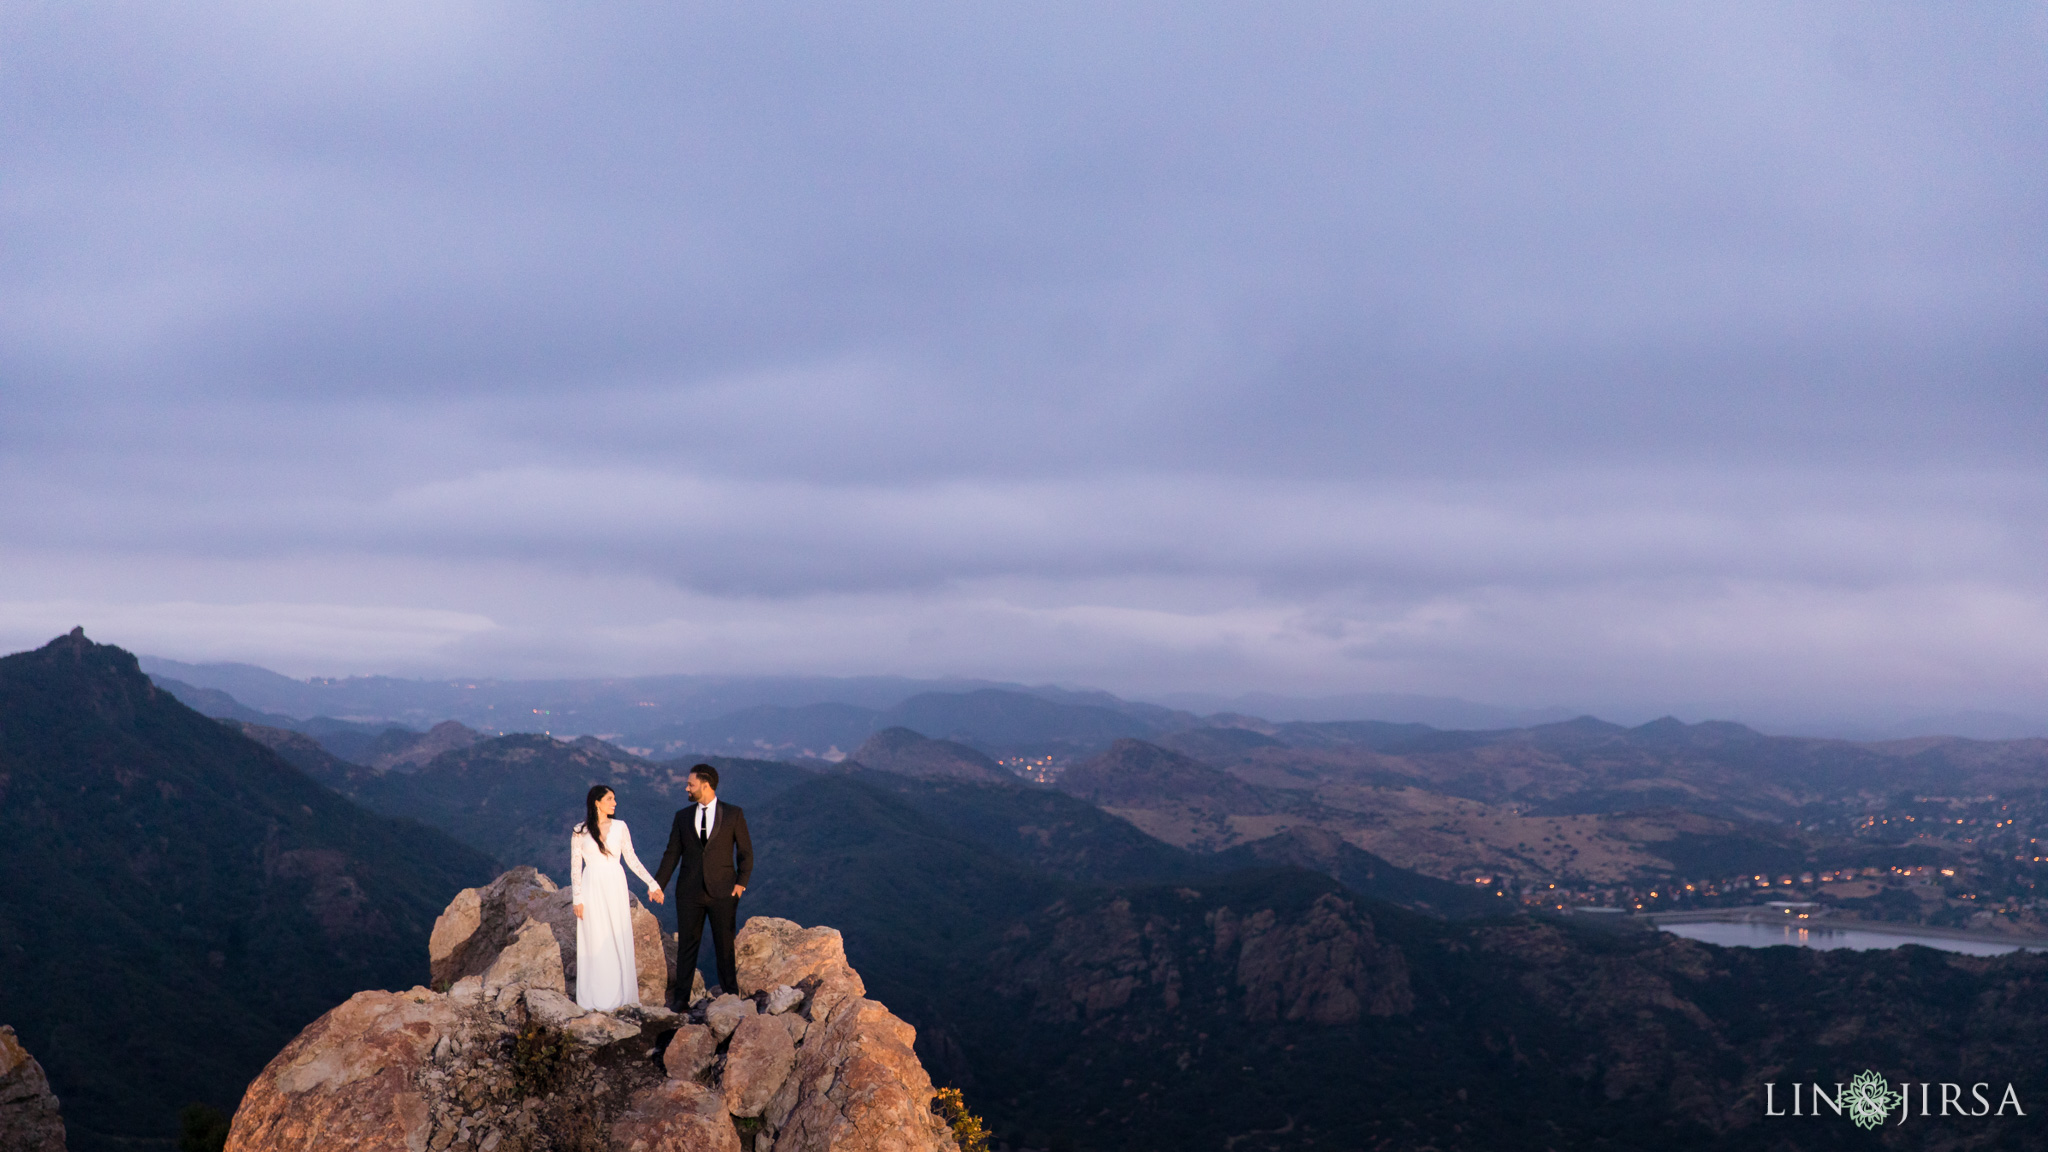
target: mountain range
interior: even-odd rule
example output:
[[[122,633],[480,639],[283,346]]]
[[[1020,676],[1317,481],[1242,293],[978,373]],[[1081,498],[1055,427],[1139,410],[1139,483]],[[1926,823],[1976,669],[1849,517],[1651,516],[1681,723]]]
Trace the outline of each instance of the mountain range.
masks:
[[[836,761],[718,757],[726,798],[747,807],[760,861],[742,912],[837,926],[873,994],[918,1028],[918,1053],[937,1078],[963,1088],[1010,1147],[1039,1149],[1480,1148],[1832,1148],[1874,1138],[1844,1122],[1787,1126],[1763,1115],[1764,1081],[1835,1083],[1868,1064],[1896,1080],[2021,1080],[2048,1052],[2048,960],[2027,954],[1984,960],[1909,948],[1873,954],[1721,949],[1664,935],[1534,917],[1452,864],[1517,850],[1523,866],[1673,869],[1719,852],[1804,851],[1811,843],[1770,815],[1824,803],[1826,788],[2040,781],[2034,747],[1934,740],[1899,748],[1765,737],[1734,725],[1604,725],[1591,719],[1496,732],[1450,732],[1422,725],[1180,717],[979,688],[918,706],[981,725],[1092,708],[1052,786],[1022,778],[978,745],[987,732],[883,726]],[[0,662],[0,804],[11,893],[0,922],[0,1016],[46,1064],[80,1148],[166,1146],[175,1107],[196,1100],[223,1106],[295,1028],[359,987],[420,983],[420,941],[450,894],[507,864],[534,864],[559,877],[584,788],[609,782],[646,858],[656,853],[692,757],[660,761],[595,738],[364,723],[319,734],[233,714],[242,702],[206,697],[225,716],[208,720],[141,675],[133,657],[75,634]],[[2032,1148],[2043,1135],[2032,1121],[1915,1118],[1927,1146]],[[1706,811],[1658,805],[1674,790]]]
[[[1059,701],[997,688],[961,693],[920,693],[885,711],[849,705],[761,706],[693,726],[704,738],[675,738],[660,752],[620,739],[606,755],[644,762],[747,750],[744,759],[778,759],[824,770],[842,759],[909,776],[929,773],[911,762],[919,757],[966,777],[1026,773],[1076,791],[1155,837],[1198,851],[1220,850],[1295,828],[1322,828],[1405,868],[1452,880],[1504,874],[1520,882],[1619,884],[1642,879],[1803,870],[1829,851],[1844,860],[1842,837],[1866,812],[1923,796],[2007,794],[2048,783],[2048,740],[1981,741],[1947,738],[1867,743],[1766,735],[1728,721],[1687,725],[1668,717],[1629,729],[1588,717],[1524,728],[1469,732],[1382,721],[1272,722],[1239,714],[1202,717],[1144,706],[1116,708],[1073,694]],[[445,721],[432,732],[331,727],[352,722],[283,719],[333,755],[409,771],[449,744],[486,735]],[[216,690],[191,693],[195,705],[226,718],[247,718],[252,710]],[[1928,862],[1921,848],[1901,857],[1859,847],[1849,854],[1864,866]],[[824,742],[834,757],[806,756]]]
[[[838,677],[681,675],[571,680],[420,679],[368,676],[293,679],[254,665],[233,663],[197,664],[144,655],[140,662],[150,676],[228,692],[250,708],[299,719],[323,716],[421,728],[451,718],[488,732],[527,731],[633,737],[765,707],[800,712],[816,705],[841,705],[883,713],[920,694],[961,695],[992,688],[1058,703],[1105,708],[1143,717],[1165,713],[1256,716],[1275,723],[1371,720],[1465,730],[1524,728],[1573,719],[1586,709],[1505,707],[1449,697],[1380,692],[1309,697],[1263,692],[1240,694],[1167,693],[1142,703],[1097,690],[956,678]],[[1763,726],[1779,733],[1875,741],[1947,735],[1988,741],[2048,736],[2048,715],[2025,716],[1976,709],[1937,713],[1900,707],[1832,720],[1770,716]],[[793,754],[807,743],[822,754],[844,730],[833,728],[826,714],[784,718],[804,731],[776,738],[772,712],[750,721],[687,733],[692,738],[769,740],[752,751]],[[950,735],[950,729],[907,725],[932,734]]]

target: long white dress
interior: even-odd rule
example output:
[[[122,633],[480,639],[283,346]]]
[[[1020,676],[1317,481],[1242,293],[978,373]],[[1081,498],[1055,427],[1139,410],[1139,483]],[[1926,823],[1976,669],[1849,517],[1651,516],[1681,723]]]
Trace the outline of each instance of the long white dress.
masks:
[[[581,904],[585,910],[576,927],[577,969],[575,1001],[583,1009],[608,1011],[629,1003],[639,1003],[637,967],[630,910],[631,901],[622,860],[653,889],[655,881],[635,855],[629,828],[622,820],[610,819],[606,832],[607,855],[579,823],[572,834],[570,871],[573,903]]]

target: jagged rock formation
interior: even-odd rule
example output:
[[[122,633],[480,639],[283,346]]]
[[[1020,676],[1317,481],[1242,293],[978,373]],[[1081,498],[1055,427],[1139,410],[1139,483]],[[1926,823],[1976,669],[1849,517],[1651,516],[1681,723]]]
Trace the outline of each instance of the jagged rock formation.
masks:
[[[0,1152],[66,1152],[66,1136],[57,1098],[52,1093],[41,1065],[20,1044],[12,1027],[0,1024]]]
[[[1000,995],[1029,997],[1035,1015],[1047,1020],[1080,1021],[1107,1017],[1137,1000],[1174,1013],[1187,1001],[1199,1001],[1201,1014],[1241,1015],[1247,1022],[1302,1021],[1325,1026],[1355,1024],[1365,1017],[1403,1015],[1415,1006],[1407,963],[1399,948],[1377,939],[1371,921],[1344,895],[1323,892],[1302,908],[1283,916],[1270,907],[1239,912],[1226,905],[1207,909],[1198,921],[1166,902],[1143,908],[1120,895],[1084,912],[1061,910],[1045,925],[1049,938],[1038,942],[1028,926],[1013,931],[1015,954],[998,954]],[[1186,889],[1185,906],[1194,908],[1201,895]]]
[[[308,1027],[252,1083],[233,1121],[229,1152],[275,1152],[343,1147],[371,1152],[537,1152],[569,1149],[620,1152],[954,1152],[950,1131],[930,1112],[934,1086],[913,1052],[914,1030],[866,995],[836,930],[756,916],[738,934],[738,992],[699,1001],[680,1014],[654,1003],[585,1013],[565,993],[550,922],[532,913],[557,897],[543,875],[523,867],[457,897],[434,933],[435,975],[463,970],[446,991],[361,992]]]
[[[570,892],[528,865],[505,872],[485,887],[462,890],[437,920],[429,943],[431,980],[435,988],[447,988],[465,976],[497,974],[495,983],[555,984],[571,992],[575,986],[575,920]],[[668,1000],[668,974],[673,965],[675,945],[650,911],[635,898],[631,909],[641,1002],[663,1006]]]

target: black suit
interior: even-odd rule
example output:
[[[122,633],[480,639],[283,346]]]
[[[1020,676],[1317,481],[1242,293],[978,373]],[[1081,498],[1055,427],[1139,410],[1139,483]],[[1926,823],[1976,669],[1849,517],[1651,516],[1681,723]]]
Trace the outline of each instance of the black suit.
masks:
[[[681,864],[676,891],[679,945],[671,998],[681,1005],[687,1002],[691,981],[689,974],[695,971],[705,920],[710,922],[719,981],[725,992],[737,992],[734,941],[737,901],[732,889],[749,883],[754,857],[743,809],[721,800],[715,802],[714,823],[708,840],[700,840],[696,826],[700,805],[693,804],[676,812],[667,848],[655,873],[658,886],[666,888],[672,872]]]

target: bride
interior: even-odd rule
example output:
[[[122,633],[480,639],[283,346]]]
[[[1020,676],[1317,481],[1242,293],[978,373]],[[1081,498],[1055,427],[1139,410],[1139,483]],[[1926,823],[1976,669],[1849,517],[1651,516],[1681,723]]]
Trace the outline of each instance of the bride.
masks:
[[[661,904],[665,895],[634,853],[629,829],[623,821],[612,819],[617,803],[613,790],[603,785],[594,785],[586,796],[586,820],[572,831],[570,872],[574,913],[577,917],[575,1002],[584,1009],[608,1011],[629,1003],[639,1003],[638,976],[630,911],[631,903],[622,860],[649,886],[649,899]]]

